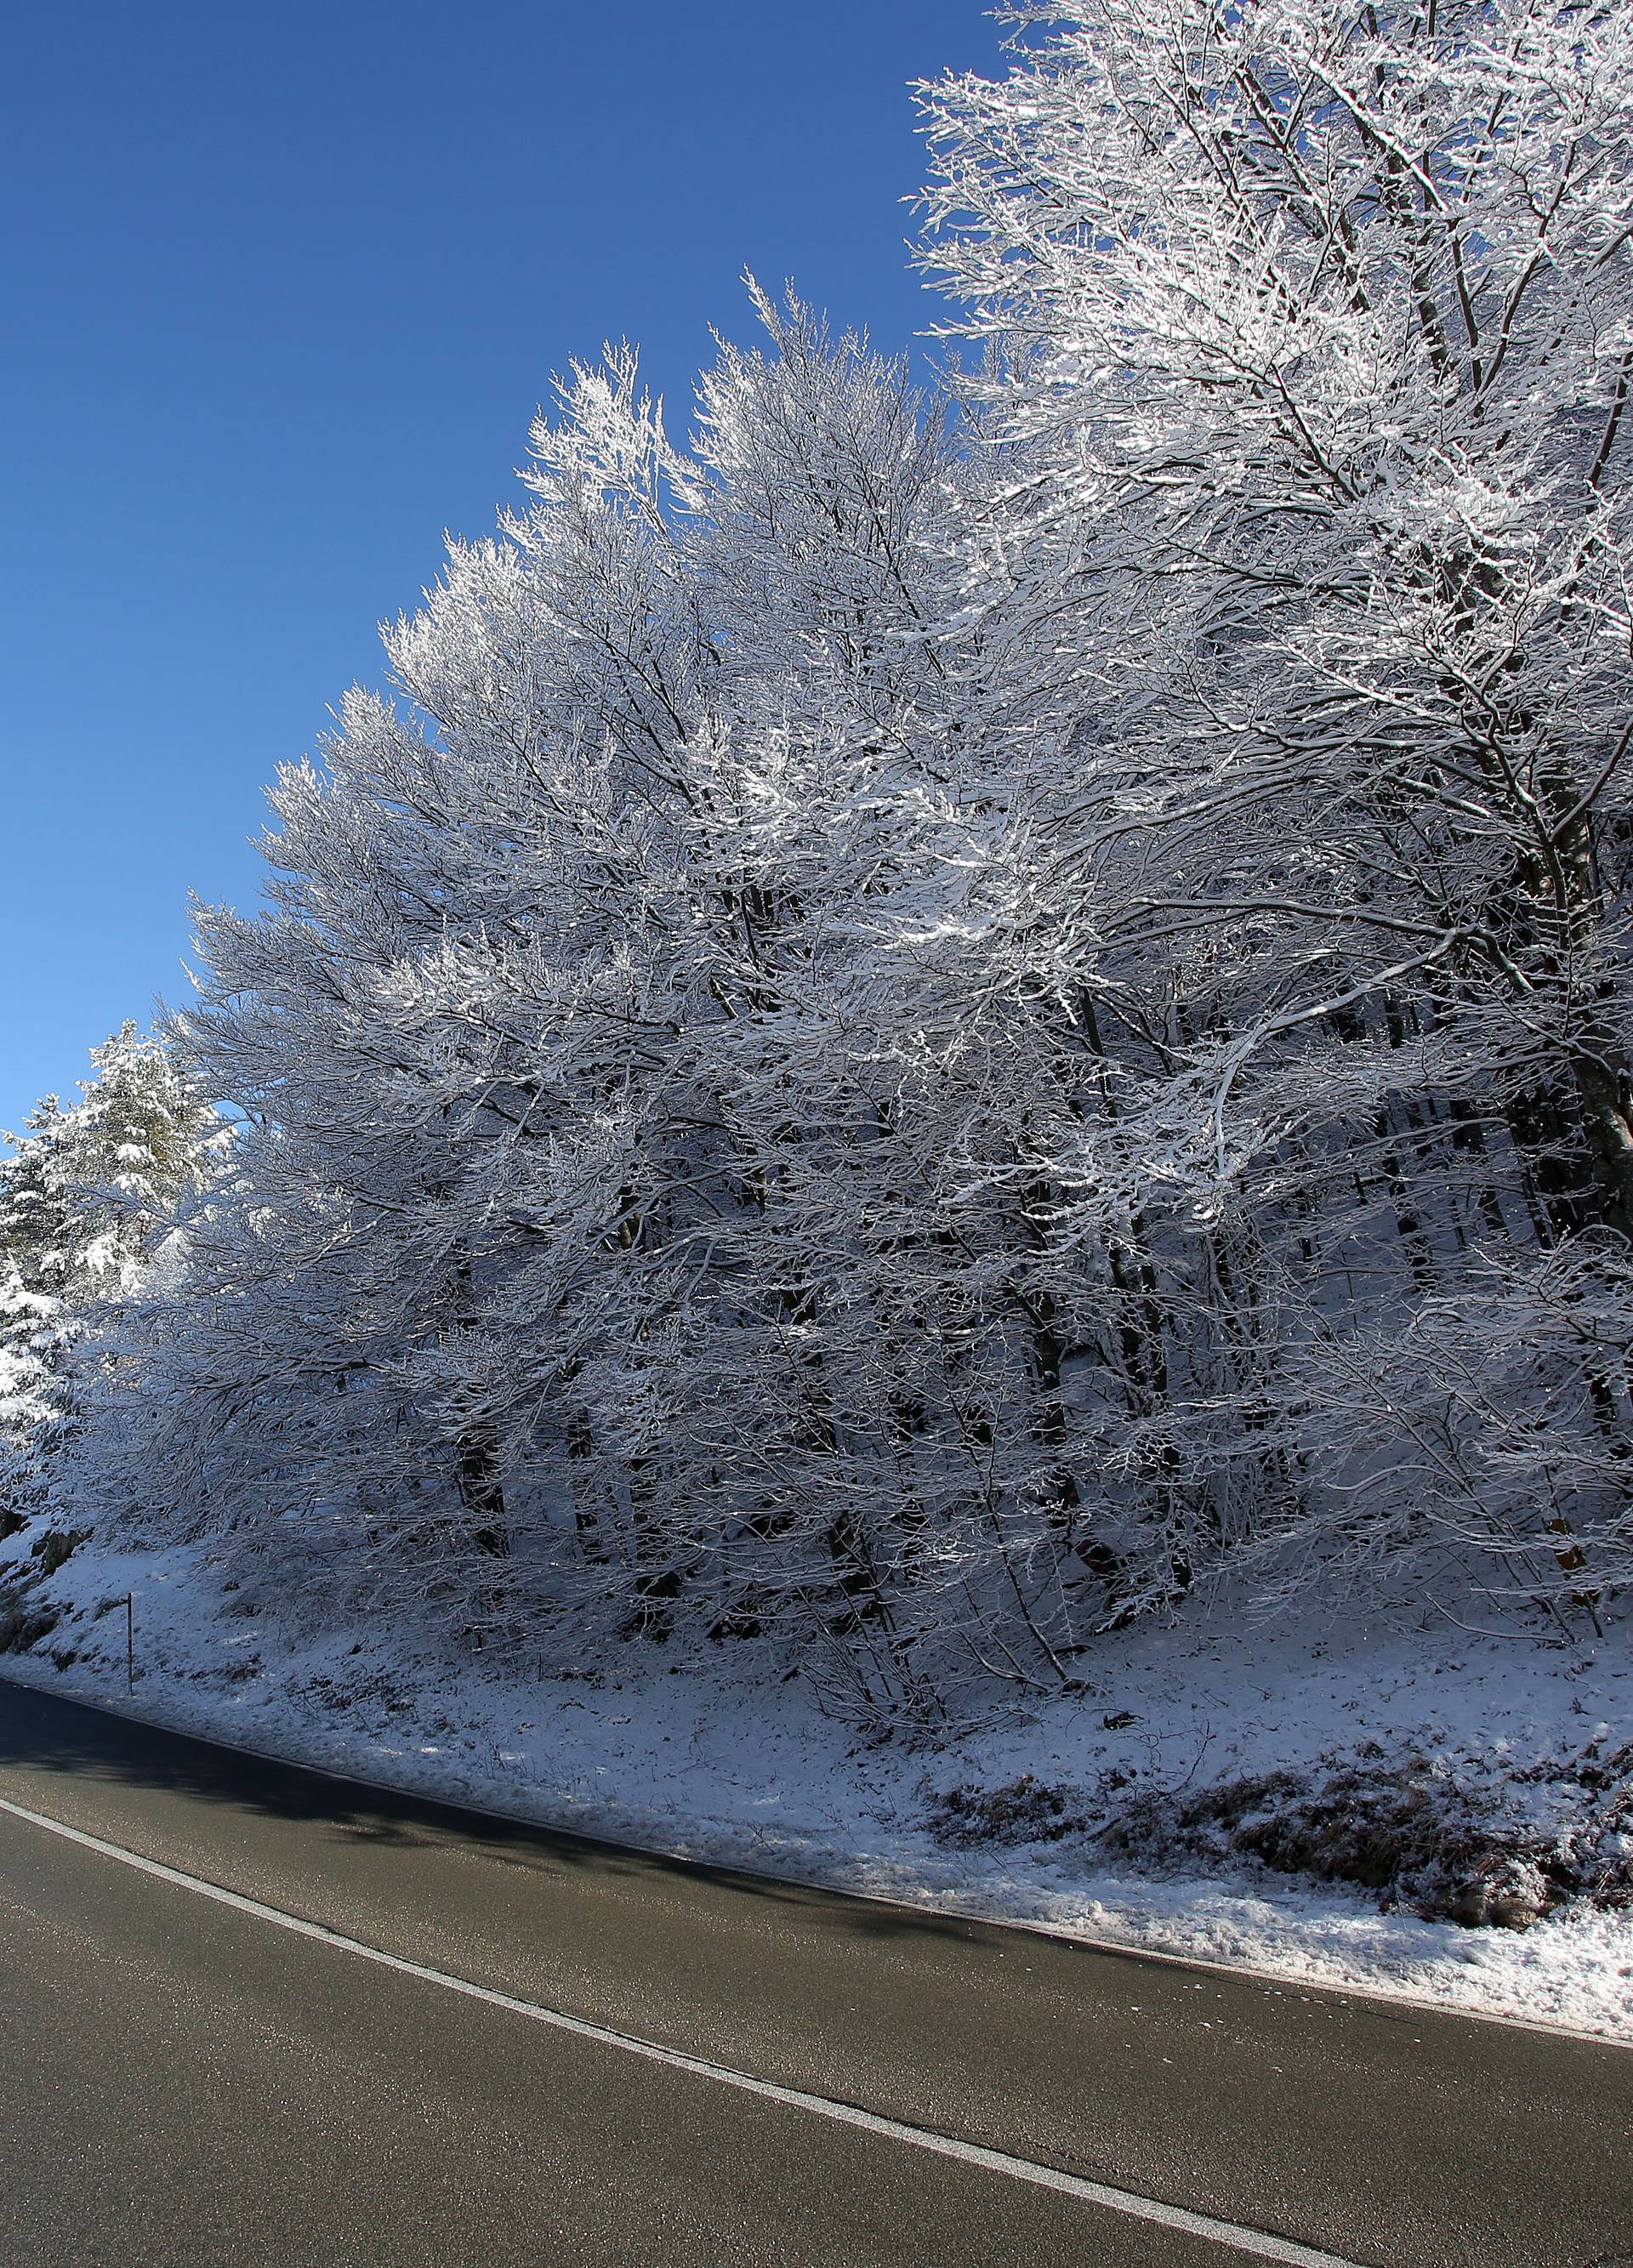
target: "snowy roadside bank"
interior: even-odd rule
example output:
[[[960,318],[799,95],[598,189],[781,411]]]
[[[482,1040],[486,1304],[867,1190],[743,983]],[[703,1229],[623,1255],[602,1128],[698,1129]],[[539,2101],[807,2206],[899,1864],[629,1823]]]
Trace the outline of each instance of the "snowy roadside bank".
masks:
[[[0,1660],[5,1678],[357,1778],[702,1861],[1250,1971],[1282,1984],[1349,1990],[1633,2043],[1633,1911],[1576,1908],[1518,1929],[1468,1928],[1379,1905],[1363,1891],[1230,1859],[1205,1866],[1148,1831],[1161,1805],[1218,1816],[1222,1792],[1410,1752],[1415,1767],[1466,1797],[1487,1788],[1544,1808],[1582,1784],[1581,1756],[1614,1753],[1633,1730],[1633,1666],[1619,1643],[1560,1653],[1456,1632],[1457,1644],[1308,1628],[1236,1634],[1208,1627],[1154,1632],[1126,1646],[1105,1687],[930,1749],[860,1742],[853,1727],[825,1717],[805,1685],[669,1669],[650,1652],[637,1672],[527,1675],[372,1645],[366,1627],[292,1635],[196,1549],[74,1556],[27,1592],[53,1626]],[[126,1695],[123,1596],[135,1596],[139,1676]],[[1156,1852],[1151,1867],[1112,1859],[1118,1843]],[[1143,1819],[1142,1841],[1106,1823]]]

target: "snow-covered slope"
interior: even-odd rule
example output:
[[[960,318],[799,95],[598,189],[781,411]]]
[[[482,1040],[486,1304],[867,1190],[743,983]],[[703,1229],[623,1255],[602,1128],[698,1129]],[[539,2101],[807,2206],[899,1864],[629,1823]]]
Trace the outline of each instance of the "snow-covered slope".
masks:
[[[1286,1984],[1353,1988],[1633,2041],[1633,1910],[1579,1903],[1517,1931],[1429,1920],[1361,1887],[1275,1873],[1232,1845],[1233,1818],[1321,1816],[1324,1789],[1356,1814],[1471,1821],[1504,1838],[1633,1858],[1633,1835],[1616,1829],[1616,1755],[1633,1734],[1633,1667],[1622,1644],[1557,1651],[1445,1628],[1413,1637],[1320,1627],[1229,1630],[1204,1624],[1122,1637],[1116,1661],[1081,1694],[960,1732],[935,1747],[865,1740],[825,1713],[806,1683],[776,1680],[744,1650],[711,1675],[667,1666],[661,1649],[630,1646],[619,1669],[541,1675],[535,1662],[380,1645],[367,1626],[299,1631],[275,1595],[232,1577],[199,1548],[110,1555],[84,1547],[26,1592],[31,1612],[61,1618],[0,1664],[4,1675],[298,1760],[668,1852],[1259,1971]],[[137,1681],[126,1692],[124,1597],[135,1596]],[[21,1536],[0,1552],[0,1587],[29,1565]]]

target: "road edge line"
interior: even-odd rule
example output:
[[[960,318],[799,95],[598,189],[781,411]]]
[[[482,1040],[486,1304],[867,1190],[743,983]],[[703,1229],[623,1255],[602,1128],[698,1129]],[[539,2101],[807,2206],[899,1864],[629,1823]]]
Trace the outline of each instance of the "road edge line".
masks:
[[[395,1973],[545,2025],[550,2029],[794,2109],[1144,2221],[1158,2224],[1289,2268],[1360,2268],[1340,2256],[1263,2231],[1182,2207],[823,2095],[766,2080],[729,2066],[433,1969],[137,1852],[0,1796],[0,1812],[127,1867],[287,1932]]]
[[[1038,1937],[1102,1953],[1230,1977],[1245,1983],[1389,2010],[1401,2010],[1633,2052],[1633,2039],[1579,2026],[1467,2007],[1375,1983],[1346,1984],[1224,1961],[1201,1952],[1185,1953],[1096,1934],[1069,1923],[979,1911],[970,1906],[917,1901],[898,1892],[876,1891],[757,1863],[750,1857],[705,1858],[661,1844],[624,1840],[577,1825],[365,1774],[205,1731],[183,1722],[116,1706],[110,1702],[0,1670],[0,1683],[223,1750],[372,1792],[550,1834],[596,1849],[654,1858],[697,1872],[744,1876],[900,1911]]]

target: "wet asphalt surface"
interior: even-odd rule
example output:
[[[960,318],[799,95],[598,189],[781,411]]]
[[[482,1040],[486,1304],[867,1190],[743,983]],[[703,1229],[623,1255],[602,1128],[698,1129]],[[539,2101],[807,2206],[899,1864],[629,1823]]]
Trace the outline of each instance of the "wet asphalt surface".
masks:
[[[0,1797],[403,1958],[754,2074],[1382,2268],[1615,2268],[1633,2263],[1633,2051],[1165,1962],[650,1857],[280,1765],[0,1683]],[[0,2263],[6,2268],[202,2268],[202,2264],[521,2268],[522,2264],[765,2264],[765,2268],[952,2268],[1013,2262],[1031,2268],[1221,2268],[1245,2255],[553,2031],[229,1910],[0,1813]]]

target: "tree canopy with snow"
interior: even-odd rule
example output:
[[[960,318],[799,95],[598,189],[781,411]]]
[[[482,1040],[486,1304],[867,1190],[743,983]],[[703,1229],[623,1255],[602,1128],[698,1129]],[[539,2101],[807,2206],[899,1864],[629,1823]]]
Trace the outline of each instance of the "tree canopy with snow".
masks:
[[[349,695],[331,741],[276,787],[264,910],[199,909],[200,991],[158,1044],[124,1039],[76,1112],[46,1105],[4,1182],[11,1425],[33,1427],[55,1303],[132,1260],[155,1211],[185,1199],[172,1266],[126,1303],[107,1427],[89,1423],[63,1485],[110,1519],[225,1530],[265,1550],[321,1526],[344,1582],[489,1640],[766,1642],[848,1706],[936,1711],[959,1678],[1056,1686],[1135,1618],[1238,1578],[1262,1598],[1357,1586],[1379,1608],[1458,1601],[1557,1631],[1612,1615],[1633,1571],[1627,1485],[1633,1305],[1633,1049],[1628,976],[1629,643],[1627,393],[1633,370],[1633,23],[1538,1],[1112,0],[1100,11],[1017,9],[1012,72],[921,89],[934,168],[922,258],[946,290],[945,332],[978,347],[927,400],[899,362],[754,288],[760,345],[720,344],[681,444],[624,349],[573,372],[534,429],[524,503],[386,635],[389,688]],[[207,1094],[242,1121],[212,1174],[196,1172]]]

